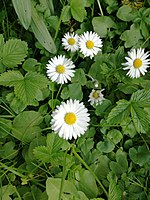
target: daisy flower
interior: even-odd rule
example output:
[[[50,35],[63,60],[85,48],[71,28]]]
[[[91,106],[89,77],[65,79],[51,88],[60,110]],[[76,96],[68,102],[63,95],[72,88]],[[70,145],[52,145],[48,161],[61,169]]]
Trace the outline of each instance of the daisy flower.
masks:
[[[92,60],[92,56],[93,58],[95,54],[96,56],[98,52],[101,51],[102,44],[102,40],[100,38],[97,33],[90,31],[92,32],[88,32],[88,31],[86,32],[79,37],[79,45],[80,51],[84,56],[85,57],[90,57]]]
[[[72,52],[74,52],[78,50],[79,49],[78,42],[79,36],[78,35],[74,33],[68,33],[70,32],[66,33],[62,39],[62,45],[63,45],[65,50],[69,51],[70,50]]]
[[[57,133],[60,137],[66,139],[66,140],[74,138],[75,140],[78,136],[79,137],[85,133],[89,124],[88,122],[90,121],[89,115],[87,111],[89,111],[85,108],[84,104],[79,102],[79,100],[75,100],[69,99],[71,100],[67,100],[67,102],[62,102],[60,106],[56,106],[58,107],[53,111],[52,116],[51,124],[52,126],[52,130]]]
[[[75,66],[71,60],[66,58],[64,57],[66,56],[61,55],[57,57],[56,56],[50,60],[47,62],[50,62],[46,65],[47,71],[47,75],[52,81],[52,82],[56,81],[59,84],[63,84],[68,82],[69,79],[69,82],[74,75],[75,70],[72,69],[76,67]]]
[[[126,57],[124,58],[128,61],[126,63],[122,63],[122,65],[126,66],[122,69],[126,70],[129,70],[127,74],[129,76],[132,78],[136,78],[140,77],[141,73],[143,75],[145,75],[145,72],[147,72],[147,68],[148,68],[150,63],[150,59],[147,59],[149,56],[148,52],[144,53],[144,49],[140,48],[138,49],[133,49],[129,52],[128,53],[128,57]]]
[[[96,104],[96,105],[101,104],[104,99],[105,99],[103,93],[102,95],[102,91],[105,89],[99,90],[95,90],[93,89],[89,96],[89,100],[87,101],[89,101],[91,105]]]

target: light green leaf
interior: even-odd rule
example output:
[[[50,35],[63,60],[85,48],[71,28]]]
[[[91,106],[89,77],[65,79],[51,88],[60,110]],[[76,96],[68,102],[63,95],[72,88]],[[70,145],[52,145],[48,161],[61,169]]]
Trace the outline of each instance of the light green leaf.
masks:
[[[26,30],[29,28],[31,21],[31,0],[12,0],[13,5],[20,21],[23,26]]]
[[[69,95],[71,99],[75,99],[82,100],[83,96],[81,85],[78,83],[73,83],[68,85],[69,91]]]
[[[25,104],[30,105],[36,105],[36,100],[35,100],[37,95],[42,92],[42,89],[46,88],[48,84],[48,80],[42,75],[35,72],[29,72],[23,77],[21,73],[18,71],[10,71],[3,73],[0,77],[0,85],[7,86],[11,87],[14,86],[14,92],[16,96],[19,99]]]
[[[41,131],[41,129],[39,125],[42,122],[43,118],[38,112],[32,111],[25,111],[21,113],[14,118],[13,123],[12,133],[16,138],[25,143],[31,142],[34,138],[39,136]]]
[[[120,123],[129,116],[130,112],[130,102],[127,102],[129,101],[122,99],[124,100],[120,100],[117,102],[117,106],[112,109],[108,116],[107,122],[111,124],[118,124]]]
[[[86,17],[86,13],[87,15],[85,8],[86,3],[85,0],[70,0],[70,3],[71,13],[74,19],[80,22],[82,22]]]
[[[132,24],[130,28],[130,30],[127,30],[122,33],[120,37],[121,40],[125,41],[125,47],[128,48],[132,47],[138,43],[140,39],[141,39],[143,38],[140,31],[140,28],[134,24]]]
[[[109,131],[107,135],[107,138],[111,140],[109,141],[111,141],[115,144],[119,143],[123,137],[120,131],[116,129],[113,129]]]
[[[48,135],[47,136],[47,141],[46,141],[49,152],[51,155],[51,153],[55,153],[55,152],[59,151],[62,145],[64,140],[57,135],[59,134],[52,133]]]
[[[48,148],[45,146],[38,146],[37,148],[36,146],[33,152],[36,159],[38,159],[44,163],[49,163],[51,160],[51,154],[49,152]]]
[[[40,16],[38,14],[35,8],[32,7],[32,15],[31,24],[31,28],[35,36],[39,42],[45,49],[51,53],[55,54],[56,52],[56,47],[54,42],[44,22]]]
[[[120,7],[117,12],[117,17],[123,21],[132,21],[134,19],[135,15],[134,13],[136,13],[134,11],[136,10],[132,8],[128,5],[124,5]]]
[[[46,182],[46,191],[48,196],[48,200],[55,200],[59,199],[59,195],[61,186],[61,179],[59,178],[48,178]],[[71,194],[75,197],[78,197],[79,196],[76,188],[74,185],[74,184],[67,180],[64,180],[62,190],[62,198],[60,199],[67,200],[69,199],[64,195],[67,194]]]
[[[15,67],[19,64],[21,64],[24,59],[27,55],[27,49],[28,51],[27,43],[18,39],[11,39],[7,41],[4,45],[2,51],[2,56],[1,54],[2,60],[3,65],[4,65],[9,68]]]
[[[102,142],[101,140],[97,145],[97,148],[100,152],[109,153],[115,148],[115,146],[110,140],[106,139]]]
[[[11,185],[6,185],[2,187],[1,186],[0,192],[0,196],[2,199],[3,200],[11,200],[10,194],[11,196],[14,192],[15,194],[16,189],[15,186]]]
[[[136,92],[132,94],[131,98],[131,102],[135,102],[139,107],[150,107],[150,90],[145,90],[144,88],[143,90],[139,90]]]
[[[71,82],[74,82],[72,83],[76,82],[80,84],[81,85],[86,85],[87,80],[84,72],[83,69],[79,68],[81,69],[76,69],[75,75],[76,76],[72,77]]]
[[[141,133],[139,132],[145,133],[149,130],[150,124],[150,117],[146,111],[138,106],[136,103],[132,103],[131,110],[131,116],[134,124],[137,131],[137,132]]]
[[[70,6],[67,5],[63,7],[63,11],[62,14],[63,12],[62,17],[62,22],[68,22],[70,20],[71,16],[71,11]]]
[[[150,153],[148,149],[144,146],[139,146],[138,149],[136,149],[133,147],[129,149],[129,155],[132,161],[136,164],[141,165],[139,166],[143,166],[147,163],[150,162]]]
[[[96,32],[102,37],[106,37],[110,28],[115,28],[116,24],[115,26],[115,23],[110,17],[106,16],[101,16],[99,17],[94,17],[92,21],[93,27],[95,32]]]

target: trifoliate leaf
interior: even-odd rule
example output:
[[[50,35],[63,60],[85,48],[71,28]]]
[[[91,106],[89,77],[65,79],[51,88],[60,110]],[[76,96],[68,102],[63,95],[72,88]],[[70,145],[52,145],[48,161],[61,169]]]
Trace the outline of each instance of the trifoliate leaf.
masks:
[[[129,101],[122,99],[124,100],[120,100],[117,102],[117,106],[112,109],[108,116],[107,122],[111,124],[118,124],[120,123],[129,116],[130,112],[130,102],[127,102]]]
[[[17,66],[17,65],[23,63],[21,62],[25,60],[24,59],[27,55],[27,49],[28,51],[27,43],[18,39],[11,39],[7,41],[4,45],[2,51],[2,53],[1,58],[2,56],[2,61],[3,65],[7,67],[7,68],[11,68]]]
[[[138,104],[134,103],[132,103],[131,110],[131,116],[134,124],[137,131],[137,132],[141,133],[140,132],[144,133],[148,131],[150,126],[150,117],[148,113],[143,109],[138,106]]]
[[[136,102],[136,105],[137,103],[139,107],[150,107],[150,90],[148,90],[142,89],[144,90],[139,90],[136,92],[132,94],[131,99],[132,102]]]
[[[74,19],[80,22],[81,22],[85,19],[86,15],[87,14],[85,9],[86,3],[86,1],[84,0],[80,1],[82,0],[72,0],[70,1],[71,13]]]
[[[0,77],[0,85],[12,87],[13,85],[15,95],[24,103],[28,105],[35,105],[36,101],[36,99],[35,101],[37,95],[42,92],[42,89],[46,88],[48,84],[48,80],[42,75],[35,72],[28,72],[23,78],[23,75],[18,71],[10,71],[3,73]]]
[[[12,0],[13,5],[20,21],[23,26],[26,30],[28,29],[31,21],[31,0]]]
[[[38,112],[32,111],[24,111],[15,117],[13,121],[13,125],[12,132],[13,136],[21,141],[26,143],[30,142],[36,137],[38,137],[41,131],[41,129],[39,125],[42,122],[43,118]]]

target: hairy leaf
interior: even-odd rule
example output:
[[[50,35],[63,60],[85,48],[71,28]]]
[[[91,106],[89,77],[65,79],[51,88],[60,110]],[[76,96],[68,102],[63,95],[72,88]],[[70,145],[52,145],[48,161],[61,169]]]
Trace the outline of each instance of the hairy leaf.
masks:
[[[20,21],[23,26],[26,30],[29,28],[31,21],[31,0],[12,0],[13,5]]]
[[[45,49],[51,53],[55,54],[56,52],[56,47],[54,42],[44,22],[40,16],[38,14],[35,8],[32,8],[32,15],[31,24],[31,28],[35,36],[39,42]]]
[[[140,107],[150,107],[150,90],[148,90],[142,89],[144,90],[139,90],[136,92],[132,94],[131,99],[132,102],[136,102],[136,104]]]
[[[146,111],[138,106],[136,103],[132,103],[131,110],[131,116],[134,124],[137,131],[137,132],[141,132],[144,133],[148,131],[150,126],[150,117]]]
[[[7,41],[4,45],[2,51],[2,56],[1,54],[2,60],[3,65],[4,65],[9,68],[11,68],[17,66],[17,65],[23,63],[21,62],[25,60],[24,59],[27,55],[27,49],[28,51],[27,43],[18,39],[11,39]]]
[[[28,105],[35,105],[36,101],[36,99],[35,101],[37,95],[42,92],[41,90],[47,87],[48,83],[47,79],[42,75],[35,72],[29,72],[23,77],[21,73],[18,71],[10,71],[3,73],[0,77],[0,85],[6,86],[10,86],[10,87],[14,86],[14,92],[17,97],[24,103]]]
[[[120,100],[117,102],[117,106],[112,109],[108,116],[107,122],[111,124],[118,124],[120,123],[129,116],[130,112],[130,102],[129,102],[126,100]]]

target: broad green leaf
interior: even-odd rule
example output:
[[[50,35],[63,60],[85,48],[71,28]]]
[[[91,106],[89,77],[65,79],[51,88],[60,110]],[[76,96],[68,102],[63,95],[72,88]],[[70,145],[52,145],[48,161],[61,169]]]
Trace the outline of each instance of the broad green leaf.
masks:
[[[122,172],[126,172],[128,170],[128,166],[127,155],[125,152],[120,149],[118,149],[118,151],[116,153],[116,160],[118,164],[119,164],[122,171]]]
[[[10,71],[3,73],[0,77],[0,85],[7,86],[11,87],[14,86],[14,92],[16,96],[19,99],[25,104],[30,105],[36,105],[36,96],[37,98],[39,94],[42,93],[42,89],[46,88],[48,84],[48,80],[42,75],[35,72],[28,72],[24,78],[20,72],[21,71]]]
[[[107,135],[107,138],[111,140],[110,141],[114,143],[115,144],[119,143],[123,137],[120,131],[116,129],[113,129],[109,131]]]
[[[125,41],[125,47],[128,48],[132,47],[138,43],[140,39],[141,40],[143,38],[140,31],[140,28],[134,24],[132,24],[130,28],[130,30],[127,30],[122,33],[120,37],[121,40]]]
[[[123,21],[128,21],[126,22],[131,21],[134,19],[135,15],[134,12],[135,14],[135,9],[132,8],[128,5],[124,5],[120,7],[117,12],[117,17]]]
[[[46,182],[46,191],[48,196],[48,200],[55,200],[59,199],[59,195],[61,186],[61,181],[63,181],[59,178],[48,178]],[[74,184],[67,180],[64,180],[62,187],[62,198],[60,199],[67,200],[69,199],[66,197],[65,196],[66,192],[67,194],[71,194],[75,197],[78,197],[79,196],[76,188],[74,185]]]
[[[108,111],[107,110],[111,104],[111,101],[107,99],[104,99],[102,103],[102,104],[96,106],[96,110],[95,113],[97,116],[101,116],[101,117],[105,115]]]
[[[4,185],[6,186],[1,186],[0,192],[0,196],[2,199],[3,200],[12,200],[10,196],[11,195],[14,193],[15,193],[16,189],[15,186],[11,185]]]
[[[71,82],[74,82],[72,83],[76,82],[80,84],[81,85],[86,85],[87,80],[84,72],[83,69],[76,69],[75,75],[76,76],[72,77]]]
[[[94,17],[92,21],[93,27],[95,32],[96,32],[102,37],[106,37],[110,28],[115,28],[116,24],[115,26],[115,23],[110,17],[106,16],[101,16],[99,17]]]
[[[67,5],[63,7],[63,11],[62,14],[63,12],[62,17],[62,22],[68,22],[71,18],[71,10],[69,5]]]
[[[13,136],[20,140],[21,141],[25,143],[31,142],[34,138],[39,136],[41,131],[40,124],[42,122],[43,118],[38,112],[32,111],[24,111],[15,117],[13,121],[12,132]]]
[[[139,90],[136,92],[132,94],[131,98],[131,102],[135,102],[139,107],[150,107],[150,90],[145,90],[144,88],[143,90]]]
[[[20,21],[23,26],[26,30],[29,28],[31,21],[31,0],[12,0],[13,5]]]
[[[31,28],[35,36],[39,42],[45,49],[51,53],[55,54],[56,52],[56,47],[54,42],[44,22],[40,16],[38,14],[35,8],[32,7],[32,15],[31,24]]]
[[[7,67],[8,68],[16,67],[17,65],[23,63],[21,62],[25,60],[24,59],[27,55],[27,49],[28,51],[27,43],[18,39],[11,39],[7,41],[4,45],[2,51],[2,56],[1,54],[2,60],[3,65]]]
[[[82,0],[70,0],[70,4],[71,12],[72,15],[75,20],[81,22],[86,18],[86,14],[87,14],[85,9],[86,1],[84,0],[80,1]]]
[[[18,150],[13,149],[15,148],[15,143],[12,141],[10,141],[8,142],[3,145],[3,149],[0,156],[1,158],[11,160],[12,159],[17,155],[18,151]]]
[[[117,106],[112,109],[108,116],[107,122],[111,124],[118,124],[120,123],[128,117],[130,113],[130,102],[127,102],[129,101],[122,99],[124,100],[120,100],[117,102]]]
[[[98,194],[98,187],[97,187],[95,179],[88,170],[83,170],[85,171],[81,171],[79,177],[80,175],[79,180],[79,190],[85,193],[88,198],[93,198],[97,196]]]
[[[51,154],[49,152],[48,148],[45,146],[37,146],[39,147],[35,147],[34,152],[33,150],[35,158],[38,159],[44,163],[50,163],[51,159]]]
[[[133,147],[129,149],[129,155],[132,161],[136,164],[141,165],[139,166],[144,166],[145,164],[149,162],[150,164],[150,153],[148,149],[144,146],[139,146],[138,149],[136,149]]]
[[[4,138],[5,137],[10,133],[12,121],[7,119],[3,118],[0,117],[0,138]]]
[[[62,145],[64,140],[57,135],[59,134],[52,133],[48,135],[47,136],[47,141],[46,141],[49,152],[51,155],[51,153],[55,153],[55,152],[59,151]]]
[[[132,103],[131,110],[131,116],[134,124],[137,131],[137,132],[141,133],[139,132],[145,133],[149,130],[150,124],[150,115],[143,109],[139,107],[136,103]]]
[[[37,69],[37,65],[41,64],[39,63],[38,63],[36,59],[32,58],[28,58],[23,64],[22,67],[24,70],[28,72],[29,71],[36,71]]]
[[[103,142],[101,141],[97,144],[97,148],[100,152],[109,153],[112,151],[114,151],[112,150],[116,147],[115,146],[109,139],[105,139]]]
[[[71,99],[75,99],[82,100],[83,96],[83,94],[81,86],[79,83],[71,83],[73,84],[69,84],[68,87],[69,91],[69,95]]]

